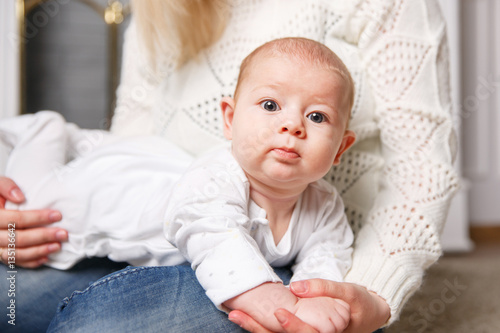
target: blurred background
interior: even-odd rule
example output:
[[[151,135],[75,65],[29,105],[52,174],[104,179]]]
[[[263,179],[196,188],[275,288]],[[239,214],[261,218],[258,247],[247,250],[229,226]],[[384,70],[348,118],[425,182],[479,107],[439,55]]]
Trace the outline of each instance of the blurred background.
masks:
[[[114,106],[114,92],[118,84],[123,34],[130,20],[129,0],[0,0],[0,118],[47,109],[59,111],[70,121],[86,128],[108,129]],[[497,258],[500,253],[500,0],[438,0],[447,23],[450,51],[450,70],[455,126],[459,137],[460,147],[456,168],[462,176],[462,188],[453,201],[442,238],[444,249],[450,255],[461,255],[444,257],[429,275],[437,280],[429,284],[439,288],[433,291],[424,285],[423,300],[412,305],[416,309],[437,304],[435,294],[443,291],[440,282],[459,279],[482,280],[473,275],[472,271],[484,272],[484,268],[473,266],[482,260],[486,260],[484,266],[500,266]],[[449,326],[452,309],[461,318],[461,312],[446,304],[442,311],[436,310],[448,329],[439,328],[438,319],[421,321],[422,316],[414,317],[418,310],[407,310],[406,325],[393,332],[462,332],[500,332],[500,327],[485,324],[484,318],[477,317],[475,321],[483,324],[480,331],[477,325],[464,330],[464,325],[454,330]],[[497,317],[500,311],[497,304],[488,304],[489,311]],[[471,298],[466,303],[473,304],[477,293],[470,285],[468,289]],[[471,271],[467,273],[460,271],[466,265]],[[489,272],[491,276],[497,279],[498,273]],[[491,281],[476,281],[488,285]],[[488,296],[482,295],[482,305]],[[0,162],[0,169],[4,158]]]
[[[118,83],[123,35],[130,18],[129,0],[112,1],[106,0],[36,0],[10,1],[16,5],[17,17],[18,28],[23,31],[18,41],[20,62],[20,98],[19,113],[30,113],[45,109],[56,110],[62,113],[70,121],[87,128],[105,128],[114,105],[114,91]]]

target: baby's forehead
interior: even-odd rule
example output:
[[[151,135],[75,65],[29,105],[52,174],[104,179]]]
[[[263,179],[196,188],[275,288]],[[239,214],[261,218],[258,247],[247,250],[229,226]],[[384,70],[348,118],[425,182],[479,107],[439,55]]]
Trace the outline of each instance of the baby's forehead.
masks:
[[[242,79],[248,78],[252,74],[261,74],[264,66],[268,66],[270,62],[278,62],[291,70],[305,67],[314,70],[319,70],[320,76],[322,72],[338,85],[345,86],[349,86],[350,82],[347,77],[343,72],[341,67],[335,62],[316,61],[313,59],[301,57],[290,53],[272,53],[270,54],[257,54],[247,63],[246,67],[242,73]],[[276,75],[281,74],[278,71]]]
[[[272,41],[260,46],[244,59],[240,67],[240,71],[235,90],[235,97],[237,96],[242,82],[246,81],[251,74],[258,74],[262,69],[262,65],[266,60],[273,59],[281,60],[288,63],[292,68],[296,65],[318,68],[331,76],[332,80],[335,80],[335,84],[346,89],[346,97],[349,101],[348,104],[352,107],[354,96],[354,83],[347,68],[341,59],[330,49],[326,46],[315,41],[302,38],[295,38],[291,37]]]
[[[279,61],[289,65],[291,67],[296,66],[296,65],[322,69],[328,71],[341,72],[342,65],[341,62],[331,59],[327,61],[324,59],[317,59],[310,56],[305,56],[292,53],[282,52],[266,52],[263,50],[250,57],[249,61],[243,66],[242,64],[241,70],[252,70],[269,61]]]

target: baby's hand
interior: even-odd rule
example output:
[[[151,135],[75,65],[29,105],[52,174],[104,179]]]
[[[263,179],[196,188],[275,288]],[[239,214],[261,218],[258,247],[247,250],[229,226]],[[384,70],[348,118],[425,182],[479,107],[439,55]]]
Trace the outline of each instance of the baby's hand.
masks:
[[[321,333],[341,333],[348,326],[350,319],[350,309],[349,304],[341,300],[329,297],[315,297],[313,298],[303,298],[299,299],[295,307],[295,315],[303,321],[313,327]]]

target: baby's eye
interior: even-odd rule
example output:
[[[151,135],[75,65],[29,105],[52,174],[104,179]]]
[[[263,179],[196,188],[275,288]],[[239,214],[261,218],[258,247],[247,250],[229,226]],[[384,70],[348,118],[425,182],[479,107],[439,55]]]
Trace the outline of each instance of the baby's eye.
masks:
[[[261,107],[267,111],[273,112],[274,111],[279,111],[280,109],[277,103],[271,100],[266,100],[261,103]]]
[[[321,122],[325,121],[325,116],[322,114],[317,112],[313,112],[308,115],[307,114],[307,118],[316,123],[323,123]]]

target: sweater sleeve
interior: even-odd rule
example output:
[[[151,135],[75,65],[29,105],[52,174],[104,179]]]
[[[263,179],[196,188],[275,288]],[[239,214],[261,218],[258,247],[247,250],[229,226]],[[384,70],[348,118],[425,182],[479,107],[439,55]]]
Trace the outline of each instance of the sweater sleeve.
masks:
[[[373,96],[375,119],[380,135],[380,146],[383,164],[378,185],[379,190],[372,207],[356,236],[353,255],[353,265],[346,277],[346,281],[360,284],[375,292],[387,301],[391,309],[390,323],[397,319],[404,304],[419,287],[425,270],[439,258],[441,251],[439,236],[444,224],[450,200],[458,187],[458,178],[452,165],[455,154],[454,137],[449,94],[447,49],[445,25],[436,1],[367,0],[358,2],[350,23],[359,31],[354,35],[359,51],[360,71],[364,71]]]
[[[249,221],[248,214],[248,189],[238,173],[233,173],[230,163],[216,167],[200,167],[194,168],[185,174],[174,190],[168,206],[166,215],[165,234],[168,240],[175,245],[191,264],[200,283],[206,291],[207,296],[219,309],[223,310],[222,303],[265,282],[282,282],[265,259],[255,241],[248,232]]]

